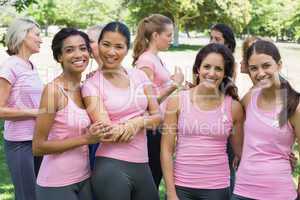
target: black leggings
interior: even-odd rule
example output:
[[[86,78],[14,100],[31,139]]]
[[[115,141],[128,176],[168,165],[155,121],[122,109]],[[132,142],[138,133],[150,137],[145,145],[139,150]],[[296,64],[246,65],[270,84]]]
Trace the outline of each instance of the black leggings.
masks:
[[[96,157],[94,170],[92,174],[92,189],[95,196],[95,200],[159,200],[158,192],[155,186],[148,163],[133,163],[110,158],[102,157]]]
[[[239,195],[233,194],[231,198],[231,200],[256,200],[254,199],[253,199],[245,197]],[[298,197],[294,200],[299,200],[300,198]]]
[[[176,188],[176,193],[179,200],[228,200],[230,199],[229,188],[215,189],[198,189],[190,188],[179,186],[175,186]]]
[[[162,178],[162,172],[160,158],[160,146],[161,136],[161,132],[158,128],[157,130],[147,130],[147,138],[148,150],[149,164],[154,181],[157,188],[159,188],[160,183]]]
[[[231,200],[256,200],[254,199],[253,199],[241,196],[234,194],[232,194]]]

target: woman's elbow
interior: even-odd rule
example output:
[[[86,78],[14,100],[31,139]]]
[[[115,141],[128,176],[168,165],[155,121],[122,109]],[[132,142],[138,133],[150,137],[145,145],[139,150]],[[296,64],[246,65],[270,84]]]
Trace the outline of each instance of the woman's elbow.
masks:
[[[43,156],[44,154],[43,150],[42,149],[42,145],[41,145],[37,142],[33,141],[32,146],[32,152],[34,156]]]

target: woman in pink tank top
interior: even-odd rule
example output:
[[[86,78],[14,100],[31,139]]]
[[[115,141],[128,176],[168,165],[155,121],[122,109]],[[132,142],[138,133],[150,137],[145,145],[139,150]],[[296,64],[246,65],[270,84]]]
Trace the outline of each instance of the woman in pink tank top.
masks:
[[[299,104],[300,94],[292,88],[290,84],[279,73],[282,67],[282,61],[278,49],[272,42],[260,40],[252,44],[248,50],[245,57],[246,64],[250,77],[254,84],[255,88],[248,92],[243,99],[243,104],[246,111],[246,119],[244,125],[244,143],[241,161],[238,169],[234,193],[232,200],[248,199],[267,200],[295,200],[300,191],[298,183],[298,189],[295,188],[292,177],[292,171],[289,158],[295,138],[300,138],[300,127],[299,123],[300,117],[300,108]]]
[[[231,142],[236,156],[234,163],[236,167],[241,154],[242,144],[242,135],[243,111],[242,107],[238,100],[237,89],[231,80],[233,73],[234,59],[230,50],[223,45],[217,44],[209,44],[201,49],[196,56],[193,72],[197,78],[195,87],[181,92],[177,95],[172,97],[168,102],[164,122],[161,146],[162,151],[161,155],[163,174],[166,185],[167,200],[189,200],[193,199],[210,200],[228,200],[230,197],[229,191],[230,181],[230,172],[228,162],[228,157],[226,152],[227,140],[232,132]],[[175,158],[173,161],[173,153],[175,153]]]
[[[96,199],[115,200],[158,200],[159,198],[148,164],[147,143],[145,132],[146,128],[155,128],[161,123],[161,116],[159,110],[159,106],[155,96],[153,95],[151,83],[144,72],[136,68],[130,69],[125,69],[122,65],[122,61],[127,54],[130,44],[130,33],[128,28],[125,24],[118,22],[111,22],[104,27],[101,33],[98,41],[100,57],[103,63],[102,67],[98,69],[96,73],[85,82],[83,87],[82,92],[87,110],[92,120],[104,122],[109,125],[113,129],[106,132],[105,137],[106,141],[102,142],[96,153],[95,165],[92,175],[92,187]]]
[[[45,87],[41,100],[40,108],[43,112],[37,117],[37,122],[33,142],[33,153],[36,155],[44,155],[40,170],[37,179],[36,194],[38,200],[56,199],[61,200],[73,200],[86,199],[88,200],[92,198],[89,177],[90,177],[89,154],[87,145],[99,142],[101,135],[100,131],[103,126],[99,123],[95,123],[90,126],[90,120],[83,103],[80,86],[81,74],[87,67],[89,60],[90,47],[88,36],[82,32],[72,28],[62,28],[54,37],[52,43],[52,48],[54,59],[62,65],[63,72]]]
[[[173,93],[180,86],[184,80],[184,76],[180,68],[176,67],[175,70],[175,74],[171,75],[158,55],[160,51],[166,51],[169,47],[172,41],[173,29],[173,22],[168,17],[158,14],[153,14],[147,17],[146,17],[139,22],[138,28],[133,47],[133,65],[139,69],[144,71],[153,84],[161,110],[164,115],[167,97]],[[147,130],[147,139],[148,147],[149,163],[155,183],[158,189],[162,176],[160,160],[160,148],[161,132],[159,128],[155,130]]]

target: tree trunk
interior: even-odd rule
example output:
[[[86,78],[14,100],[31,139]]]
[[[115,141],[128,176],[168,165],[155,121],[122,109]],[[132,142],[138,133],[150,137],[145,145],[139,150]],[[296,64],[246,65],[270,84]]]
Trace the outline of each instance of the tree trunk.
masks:
[[[46,25],[45,26],[45,36],[48,37],[48,27],[50,26]]]
[[[187,35],[188,38],[192,38],[191,37],[189,33],[189,30],[188,25],[185,24],[185,31]]]
[[[179,30],[177,25],[175,25],[174,30],[174,39],[173,46],[178,47],[179,45]]]
[[[178,47],[179,45],[179,27],[180,23],[179,25],[179,19],[177,17],[173,17],[175,18],[174,21],[175,21],[174,26],[174,35],[173,46]]]

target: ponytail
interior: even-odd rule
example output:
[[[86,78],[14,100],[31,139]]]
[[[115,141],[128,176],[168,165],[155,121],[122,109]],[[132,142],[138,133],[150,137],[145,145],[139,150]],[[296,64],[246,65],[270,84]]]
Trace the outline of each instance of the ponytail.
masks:
[[[146,33],[145,35],[146,29],[146,23],[148,23],[148,22],[147,18],[143,18],[145,19],[141,20],[138,26],[136,38],[135,38],[133,46],[133,64],[134,66],[136,62],[141,54],[148,48],[149,44],[149,38],[146,38]]]
[[[287,123],[289,118],[292,117],[296,110],[299,104],[300,98],[300,93],[293,89],[289,82],[280,75],[279,77],[280,81],[281,96],[283,101],[283,107],[278,117],[279,117],[279,124],[281,128],[285,123]]]
[[[239,101],[238,90],[238,89],[233,80],[231,77],[225,77],[222,82],[222,84],[221,84],[219,89],[226,95],[228,95],[232,97],[234,99],[238,101]]]
[[[137,33],[136,37],[134,41],[133,50],[133,65],[135,65],[140,55],[145,52],[147,48],[148,48],[151,41],[152,34],[155,32],[159,33],[159,34],[165,30],[165,25],[168,24],[173,24],[173,22],[167,17],[163,15],[157,14],[153,14],[148,17],[142,19],[138,25]]]

